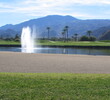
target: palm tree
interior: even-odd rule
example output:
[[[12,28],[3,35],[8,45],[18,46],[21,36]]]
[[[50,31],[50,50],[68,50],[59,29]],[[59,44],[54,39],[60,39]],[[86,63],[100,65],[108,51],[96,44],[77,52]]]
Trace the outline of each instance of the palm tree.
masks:
[[[66,29],[64,28],[62,32],[63,38],[64,36],[64,42],[66,39]]]
[[[64,40],[65,34],[65,32],[61,32],[62,36],[63,36],[63,40]]]
[[[65,27],[67,34],[67,42],[68,40],[68,30],[69,26],[65,26]]]
[[[50,39],[49,35],[50,31],[50,27],[47,27],[48,35],[48,41]]]
[[[92,31],[90,29],[89,31],[88,29],[87,34],[89,37],[90,39]]]
[[[79,40],[78,39],[78,34],[76,34],[78,33],[74,34],[75,38],[75,41]]]
[[[66,33],[65,28],[61,33],[63,37],[64,42],[65,40],[65,31]]]

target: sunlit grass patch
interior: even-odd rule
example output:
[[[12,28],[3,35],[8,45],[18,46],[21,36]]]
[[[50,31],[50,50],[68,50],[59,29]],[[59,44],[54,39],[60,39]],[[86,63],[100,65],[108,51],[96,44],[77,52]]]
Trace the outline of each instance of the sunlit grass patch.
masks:
[[[110,90],[110,74],[76,74],[64,73],[60,74],[56,73],[18,73],[0,73],[0,99],[3,100],[109,100],[110,98],[110,94],[109,96]]]

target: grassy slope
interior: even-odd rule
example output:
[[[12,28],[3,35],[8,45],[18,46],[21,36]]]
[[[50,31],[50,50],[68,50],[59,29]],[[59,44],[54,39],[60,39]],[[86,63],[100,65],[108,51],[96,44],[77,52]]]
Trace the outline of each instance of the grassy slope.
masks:
[[[67,42],[59,41],[38,41],[37,44],[40,45],[53,45],[57,46],[55,45],[64,46],[73,46],[71,45],[76,46],[110,46],[110,42],[96,42],[98,41],[94,42],[75,42],[71,41]],[[16,45],[20,45],[20,42],[10,41],[6,41],[0,40],[0,44],[4,44],[8,45],[6,44]]]
[[[55,73],[51,74],[45,73],[46,74],[40,73],[31,74],[11,73],[0,73],[0,100],[110,100],[110,94],[109,96],[110,90],[110,74],[53,74]]]

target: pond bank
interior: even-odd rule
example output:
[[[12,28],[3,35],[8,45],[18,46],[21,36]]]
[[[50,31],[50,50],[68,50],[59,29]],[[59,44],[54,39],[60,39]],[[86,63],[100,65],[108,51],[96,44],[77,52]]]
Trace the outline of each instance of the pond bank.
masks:
[[[64,48],[87,48],[100,49],[110,49],[110,46],[85,46],[71,45],[38,45],[38,47],[57,47],[61,48],[59,47]],[[17,45],[5,44],[7,45],[3,44],[4,45],[0,44],[0,47],[21,47],[21,45]]]

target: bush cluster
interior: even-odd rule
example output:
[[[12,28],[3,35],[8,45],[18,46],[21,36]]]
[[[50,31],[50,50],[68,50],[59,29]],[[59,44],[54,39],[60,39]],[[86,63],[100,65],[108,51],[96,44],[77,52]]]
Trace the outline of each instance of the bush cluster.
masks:
[[[89,36],[82,36],[80,39],[80,41],[96,41],[96,37],[92,36],[88,37]]]

